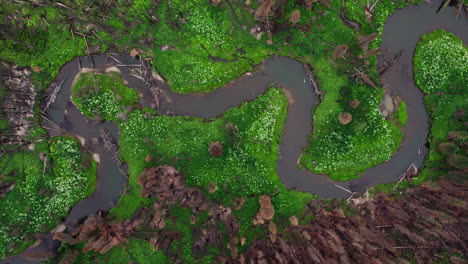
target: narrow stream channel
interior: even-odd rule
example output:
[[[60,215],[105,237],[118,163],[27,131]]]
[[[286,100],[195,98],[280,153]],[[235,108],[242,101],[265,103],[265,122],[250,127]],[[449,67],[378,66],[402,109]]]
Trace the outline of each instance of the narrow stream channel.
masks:
[[[210,119],[220,115],[225,111],[244,102],[253,100],[268,89],[271,83],[287,87],[295,102],[289,105],[287,118],[281,142],[277,169],[281,179],[286,187],[315,194],[325,198],[347,198],[351,194],[335,186],[339,185],[354,192],[362,193],[376,184],[394,182],[413,163],[418,167],[422,167],[427,151],[426,145],[429,128],[428,116],[425,110],[423,94],[415,85],[413,79],[412,57],[417,44],[423,34],[442,28],[456,35],[468,44],[468,20],[462,16],[455,20],[455,9],[449,8],[438,14],[435,13],[440,1],[431,5],[426,3],[397,10],[387,21],[384,28],[381,50],[391,55],[402,51],[401,59],[381,76],[382,83],[406,102],[408,109],[408,124],[404,129],[404,139],[400,147],[390,160],[367,170],[358,179],[346,182],[330,181],[326,175],[317,175],[297,168],[297,162],[307,144],[307,137],[312,131],[312,110],[318,100],[309,82],[305,80],[306,73],[303,65],[293,59],[282,57],[272,57],[262,63],[263,70],[244,76],[212,93],[183,95],[174,93],[163,83],[155,83],[163,89],[168,99],[161,102],[158,114],[192,116]],[[140,104],[151,107],[151,96],[147,85],[141,80],[132,76],[129,67],[120,65],[140,64],[128,55],[103,55],[76,58],[63,66],[54,83],[62,83],[62,89],[48,112],[48,118],[68,132],[86,139],[84,147],[89,153],[98,153],[100,158],[97,174],[96,192],[73,207],[65,222],[68,232],[74,227],[78,220],[101,210],[109,210],[118,200],[126,185],[127,179],[113,160],[111,155],[103,146],[99,131],[104,128],[118,141],[119,133],[117,126],[109,122],[98,123],[82,115],[70,100],[70,91],[73,81],[81,68],[94,68],[102,70],[111,66],[117,66],[128,86],[143,94]],[[43,238],[40,245],[27,250],[55,250],[59,245],[50,234]],[[0,263],[36,263],[15,256]]]

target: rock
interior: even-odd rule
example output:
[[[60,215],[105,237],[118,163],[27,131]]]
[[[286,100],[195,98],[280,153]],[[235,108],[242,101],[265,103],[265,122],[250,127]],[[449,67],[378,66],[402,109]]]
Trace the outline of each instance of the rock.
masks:
[[[66,229],[65,223],[64,225],[63,223],[57,226],[49,232],[54,233],[60,233],[65,231]]]
[[[383,102],[382,100],[381,107],[381,115],[385,118],[389,116],[394,112],[395,108],[394,100],[392,96],[387,91],[384,95]]]
[[[341,112],[343,113],[340,113],[338,118],[340,123],[343,125],[345,125],[351,122],[352,120],[352,115],[350,113],[346,112]]]
[[[93,160],[97,163],[100,163],[100,155],[97,153],[93,153],[92,156]]]

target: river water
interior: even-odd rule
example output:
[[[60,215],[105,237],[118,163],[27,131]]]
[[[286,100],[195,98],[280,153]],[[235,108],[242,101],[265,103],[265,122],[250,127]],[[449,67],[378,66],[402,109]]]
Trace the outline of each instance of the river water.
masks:
[[[381,76],[381,82],[389,88],[390,92],[399,96],[407,103],[408,113],[408,124],[404,129],[404,138],[400,147],[390,160],[367,170],[357,179],[346,182],[330,181],[326,175],[317,175],[297,167],[298,160],[307,144],[307,138],[312,129],[312,109],[319,101],[306,77],[304,65],[292,59],[283,57],[273,57],[266,60],[260,65],[260,70],[241,77],[235,81],[211,93],[182,95],[174,93],[162,82],[154,81],[153,85],[160,87],[165,94],[158,110],[158,114],[191,116],[209,119],[217,117],[225,111],[246,101],[251,101],[266,91],[272,83],[286,87],[294,102],[290,102],[283,136],[279,147],[278,174],[286,187],[315,194],[325,198],[347,198],[351,194],[336,186],[336,184],[354,192],[362,193],[376,184],[394,182],[412,163],[418,167],[422,166],[427,152],[426,146],[429,124],[428,116],[425,110],[423,94],[415,85],[413,79],[412,58],[420,36],[436,29],[443,28],[461,38],[464,42],[468,44],[468,20],[463,17],[455,19],[455,9],[449,8],[438,14],[434,13],[438,7],[438,3],[431,5],[425,3],[396,11],[387,21],[384,27],[381,50],[391,56],[401,51],[402,55],[399,60]],[[131,75],[141,66],[130,66],[142,63],[124,54],[103,54],[90,57],[78,57],[63,66],[55,82],[63,86],[48,112],[48,118],[68,133],[85,139],[84,147],[88,152],[99,154],[100,158],[97,174],[97,185],[94,193],[73,207],[65,221],[68,232],[74,227],[78,220],[101,210],[109,210],[117,202],[127,183],[125,166],[119,169],[112,156],[103,146],[99,131],[105,128],[118,143],[119,131],[115,124],[108,122],[95,122],[82,115],[70,100],[70,90],[74,80],[81,68],[94,68],[102,71],[111,66],[116,66],[129,87],[137,90],[141,95],[140,103],[144,106],[153,107],[147,83]],[[38,247],[27,249],[31,251],[57,248],[59,243],[51,240],[51,235],[46,235]],[[34,263],[17,256],[0,263]],[[51,137],[57,135],[55,130],[50,130]]]

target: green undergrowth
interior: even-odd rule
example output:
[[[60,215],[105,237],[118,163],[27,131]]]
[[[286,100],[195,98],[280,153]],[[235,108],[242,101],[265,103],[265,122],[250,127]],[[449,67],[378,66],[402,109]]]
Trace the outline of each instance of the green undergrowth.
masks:
[[[310,143],[301,160],[301,164],[316,173],[328,174],[330,178],[337,180],[348,180],[356,177],[365,170],[389,159],[398,148],[402,138],[400,130],[392,123],[384,119],[379,112],[379,107],[383,94],[383,89],[375,89],[368,86],[354,84],[345,78],[338,78],[332,68],[328,68],[329,72],[318,72],[317,76],[321,83],[326,94],[320,105],[316,109],[314,113],[314,126],[313,133],[310,137]],[[352,117],[352,121],[345,125],[340,124],[338,117],[341,112],[349,112]],[[355,109],[350,106],[350,102],[356,99],[360,101],[359,106]],[[314,64],[318,67],[332,66],[327,62],[321,61]]]
[[[296,9],[301,11],[301,19],[295,26],[289,25],[289,29],[274,36],[274,42],[280,54],[293,57],[311,65],[323,93],[322,100],[315,110],[313,116],[314,127],[309,139],[309,145],[301,159],[301,164],[316,173],[328,174],[334,180],[346,180],[358,177],[365,169],[375,166],[389,159],[397,149],[402,139],[402,134],[396,125],[382,118],[379,112],[379,107],[383,94],[382,87],[374,88],[364,84],[360,84],[351,78],[348,72],[353,70],[348,64],[352,62],[372,78],[378,84],[378,76],[375,56],[360,61],[355,58],[365,52],[358,45],[358,35],[381,33],[379,20],[373,20],[362,28],[359,32],[345,25],[341,19],[339,11],[342,1],[330,1],[334,9],[318,4],[314,5],[313,10],[308,10],[295,1],[289,1],[284,10],[287,15]],[[353,2],[347,1],[348,7],[346,14],[350,19],[355,18],[359,23],[364,10],[365,1]],[[341,59],[333,59],[332,55],[334,47],[345,44],[348,46],[348,62]],[[389,11],[407,4],[399,0],[399,4],[391,5],[377,3],[376,12]],[[338,120],[338,116],[342,111],[351,113],[353,119],[348,125],[341,125]],[[361,102],[355,110],[349,106],[352,99],[357,99]],[[289,18],[285,18],[282,23],[287,25]],[[289,45],[279,44],[285,42]]]
[[[233,207],[235,198],[244,198],[246,201],[242,209],[234,212],[238,219],[241,228],[239,233],[252,241],[261,229],[252,227],[252,220],[259,209],[258,196],[263,195],[270,195],[276,211],[275,219],[285,219],[293,214],[299,214],[306,202],[313,197],[309,194],[288,191],[281,182],[276,171],[276,162],[278,158],[278,148],[287,111],[287,102],[280,89],[273,88],[253,101],[227,111],[219,119],[207,120],[197,118],[158,116],[147,117],[144,113],[138,110],[129,115],[129,119],[120,125],[120,156],[129,164],[129,182],[127,191],[121,198],[120,203],[109,212],[119,219],[126,219],[132,216],[137,208],[149,204],[150,200],[141,197],[141,188],[137,181],[138,177],[145,168],[166,164],[172,165],[184,175],[188,185],[200,187],[212,202]],[[223,150],[222,156],[213,156],[208,151],[209,144],[216,141],[221,142]],[[218,190],[212,193],[207,192],[208,185],[217,185]],[[149,154],[153,160],[149,162],[144,160]],[[189,221],[181,221],[180,224],[187,225]],[[187,260],[192,259],[190,255],[184,255]],[[189,250],[183,252],[190,254]]]
[[[7,255],[18,252],[34,242],[33,234],[46,232],[59,223],[68,213],[70,208],[93,192],[96,180],[95,176],[97,165],[89,156],[81,151],[78,142],[72,138],[62,137],[58,137],[36,143],[34,150],[26,149],[16,153],[2,156],[0,160],[0,168],[1,182],[16,182],[15,188],[0,200],[0,257],[3,258]]]
[[[466,127],[462,121],[466,121],[466,114],[468,111],[468,92],[465,90],[468,85],[468,48],[464,45],[462,41],[452,34],[442,30],[438,30],[429,34],[423,35],[414,55],[414,74],[416,83],[420,89],[426,93],[425,101],[427,109],[431,119],[431,131],[429,139],[431,150],[429,157],[428,162],[434,162],[446,158],[445,155],[440,155],[440,151],[437,150],[440,143],[447,142],[449,131],[466,131]]]
[[[102,74],[92,73],[82,73],[78,78],[71,91],[71,98],[81,112],[92,119],[120,122],[122,118],[126,117],[131,109],[137,104],[139,96],[137,92],[123,84],[122,80],[117,73]]]
[[[420,89],[426,93],[425,100],[426,108],[431,120],[429,140],[429,153],[423,169],[416,178],[409,182],[404,181],[395,188],[396,183],[377,186],[373,191],[383,191],[390,192],[396,190],[402,192],[408,185],[419,185],[424,182],[438,180],[441,176],[453,180],[463,180],[466,176],[462,170],[468,166],[468,154],[466,148],[468,137],[467,129],[468,95],[466,88],[468,84],[468,48],[454,35],[443,30],[438,30],[422,36],[414,55],[414,75],[416,83]]]
[[[265,29],[265,21],[255,21],[252,14],[259,5],[253,0],[248,7],[245,1],[222,1],[216,4],[204,0],[188,1],[112,1],[104,3],[94,2],[88,6],[79,1],[63,0],[62,4],[67,7],[58,8],[51,5],[37,6],[7,2],[0,3],[7,14],[16,14],[15,10],[21,11],[16,20],[12,15],[6,15],[1,22],[9,37],[0,38],[0,54],[5,60],[16,62],[20,65],[36,67],[35,78],[45,87],[57,73],[60,65],[78,55],[103,52],[111,48],[116,51],[129,51],[135,48],[139,49],[141,57],[153,59],[154,70],[167,79],[174,91],[182,93],[211,91],[235,79],[272,54],[285,55],[312,64],[325,97],[316,110],[314,118],[316,124],[326,119],[328,126],[323,124],[321,129],[314,130],[308,149],[304,154],[301,164],[315,172],[330,174],[333,179],[348,179],[357,177],[359,173],[388,159],[401,141],[396,129],[390,122],[378,119],[373,106],[367,105],[356,111],[367,110],[362,118],[371,118],[367,129],[375,135],[377,144],[369,144],[369,138],[360,133],[348,134],[349,127],[334,128],[339,112],[346,108],[349,96],[343,95],[342,90],[351,87],[361,87],[344,72],[349,65],[343,61],[330,61],[333,46],[347,44],[350,52],[354,57],[365,53],[358,45],[358,36],[382,31],[384,20],[397,8],[421,1],[380,1],[376,2],[374,17],[369,23],[365,23],[364,0],[346,2],[346,17],[362,24],[359,32],[346,26],[339,16],[343,1],[331,0],[329,6],[316,2],[311,10],[307,10],[301,1],[287,1],[281,4],[274,16],[269,17],[273,28],[271,45],[265,44],[269,37],[266,31],[258,41],[249,33],[256,25]],[[365,71],[377,84],[376,59],[375,55],[360,62],[359,68]],[[371,97],[372,104],[381,97],[382,93],[358,88],[358,97]],[[301,18],[295,25],[290,22],[290,14],[296,10],[301,11]],[[97,101],[110,103],[113,99],[107,92]],[[329,151],[327,158],[317,159],[320,152]],[[61,23],[70,16],[74,18],[72,27],[69,23]],[[351,142],[346,148],[341,148],[342,142]],[[370,47],[375,48],[380,43],[378,39]]]
[[[160,2],[155,11],[158,16],[157,22],[150,29],[156,44],[152,52],[157,70],[166,78],[174,91],[182,93],[211,91],[235,79],[244,73],[251,70],[254,65],[259,63],[267,57],[269,53],[265,43],[255,39],[248,33],[254,22],[251,15],[242,7],[242,1],[221,1],[219,5],[211,5],[205,0],[196,0],[191,1],[177,0]]]
[[[85,55],[86,42],[83,37],[74,36],[68,28],[66,23],[62,23],[63,16],[59,15],[61,11],[55,8],[48,8],[34,7],[29,4],[18,5],[7,1],[0,2],[0,10],[5,14],[11,14],[15,13],[18,16],[16,21],[5,15],[0,16],[0,21],[3,33],[0,38],[0,57],[5,61],[11,62],[17,65],[34,67],[35,72],[33,74],[34,78],[37,82],[37,88],[45,88],[55,78],[62,66],[76,56]]]
[[[128,205],[125,201],[131,197],[139,199],[141,189],[137,181],[139,175],[145,168],[165,164],[172,165],[186,176],[186,180],[189,185],[198,186],[206,191],[209,184],[214,184],[218,187],[218,191],[207,195],[214,201],[223,204],[230,205],[236,197],[258,196],[262,194],[273,195],[273,200],[280,213],[283,209],[287,213],[294,211],[297,205],[302,206],[301,199],[310,197],[310,195],[288,192],[280,181],[276,169],[276,162],[278,158],[278,146],[282,132],[287,109],[287,103],[280,89],[272,88],[265,94],[260,96],[254,101],[232,109],[223,114],[221,118],[210,120],[205,120],[198,118],[159,116],[147,117],[140,111],[136,111],[129,115],[129,119],[120,125],[121,136],[119,141],[121,156],[129,165],[129,193],[123,196],[121,203],[111,211],[120,218],[126,218],[132,215],[136,207]],[[218,140],[223,146],[223,155],[219,157],[212,156],[208,151],[209,144]],[[144,161],[147,155],[151,155],[153,161],[149,162]],[[294,198],[300,198],[297,202]]]

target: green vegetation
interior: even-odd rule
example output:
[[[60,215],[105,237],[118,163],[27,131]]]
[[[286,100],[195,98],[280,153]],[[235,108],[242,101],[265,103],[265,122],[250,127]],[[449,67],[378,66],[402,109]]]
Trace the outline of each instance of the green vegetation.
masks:
[[[153,69],[165,78],[176,92],[185,93],[211,91],[235,79],[272,54],[290,56],[311,66],[323,93],[322,101],[313,114],[314,129],[300,164],[317,173],[327,173],[332,179],[345,180],[355,178],[364,170],[389,159],[400,143],[402,136],[397,125],[382,118],[378,110],[383,93],[377,83],[376,56],[368,54],[379,45],[384,21],[396,8],[421,1],[377,1],[373,19],[367,24],[363,6],[369,1],[346,1],[346,17],[361,24],[360,30],[347,26],[340,15],[343,1],[329,0],[330,5],[315,2],[313,8],[305,8],[301,1],[285,1],[278,13],[256,21],[252,14],[259,5],[254,1],[247,7],[244,1],[225,1],[215,4],[205,0],[183,1],[105,1],[105,3],[63,0],[60,7],[47,2],[39,6],[29,3],[20,4],[6,1],[0,2],[2,32],[0,40],[0,57],[6,61],[34,68],[33,76],[39,87],[46,87],[57,74],[60,67],[75,56],[96,52],[137,50],[143,58],[153,58]],[[276,170],[277,152],[286,114],[286,100],[279,89],[274,88],[254,101],[228,111],[220,118],[212,120],[151,115],[149,111],[132,109],[138,99],[137,93],[123,85],[117,74],[87,74],[81,75],[72,91],[72,98],[82,112],[90,117],[117,122],[121,131],[120,156],[129,166],[129,186],[117,206],[110,213],[118,219],[129,219],[137,208],[151,204],[151,200],[141,198],[137,177],[146,168],[168,163],[183,173],[189,185],[202,187],[210,201],[231,206],[235,198],[241,197],[247,199],[242,209],[235,212],[240,224],[241,235],[247,237],[247,245],[266,232],[263,228],[253,227],[251,222],[259,208],[258,195],[270,195],[276,211],[275,220],[283,220],[293,214],[299,214],[310,195],[286,190],[279,179]],[[1,212],[0,239],[0,254],[10,253],[24,242],[31,243],[31,234],[48,229],[74,204],[92,191],[96,164],[79,151],[78,143],[66,137],[38,143],[35,151],[23,151],[0,159],[1,173],[9,181],[15,180],[18,184],[0,203]],[[449,131],[461,132],[465,129],[454,115],[460,109],[466,113],[466,96],[460,96],[466,86],[466,53],[459,51],[460,42],[443,33],[443,42],[434,35],[423,40],[434,47],[418,50],[415,59],[415,76],[420,88],[431,94],[426,98],[432,119],[430,166],[434,166],[447,158],[454,168],[464,166],[466,154],[460,146],[467,139],[460,136],[444,145]],[[153,251],[146,243],[131,239],[124,251],[118,246],[103,256],[92,253],[80,255],[82,263],[91,263],[96,256],[101,262],[126,263],[133,261],[144,263],[154,258],[162,263],[166,261],[161,251]],[[184,249],[182,258],[189,262],[195,260],[189,249],[192,243],[187,218],[189,213],[180,208],[173,208],[180,216],[173,226],[185,234],[179,246]],[[208,145],[217,140],[223,145],[223,155],[216,157],[208,153]],[[359,37],[379,32],[378,38],[365,48],[359,45]],[[407,122],[406,105],[402,102],[396,114],[401,127]],[[427,61],[427,57],[438,59],[437,52],[453,53],[451,61]],[[265,32],[258,40],[249,33],[256,25],[263,31],[269,31],[270,25],[275,27],[273,32]],[[353,120],[345,125],[339,124],[338,115],[344,112],[349,112]],[[367,74],[370,80],[354,79],[355,68]],[[334,48],[346,44],[346,52],[341,56],[334,57]],[[297,22],[290,23],[292,11],[301,12]],[[44,163],[38,157],[39,152],[45,153],[48,161],[43,173]],[[424,170],[419,179],[433,177],[432,171]],[[216,185],[218,190],[212,193],[206,191],[209,185]],[[357,98],[360,103],[355,107],[350,103]]]
[[[148,118],[139,110],[130,114],[129,119],[120,125],[121,136],[119,141],[121,156],[129,165],[129,186],[127,195],[123,195],[119,205],[110,211],[121,219],[130,217],[136,208],[140,207],[147,200],[140,197],[141,188],[137,182],[138,177],[144,168],[165,164],[172,165],[184,174],[189,185],[198,186],[206,190],[211,183],[218,187],[218,191],[206,195],[211,199],[222,204],[231,205],[236,197],[250,198],[257,206],[239,214],[243,223],[249,225],[258,207],[258,196],[263,194],[272,195],[274,205],[280,214],[287,216],[301,209],[305,200],[310,199],[310,195],[287,191],[280,181],[276,170],[277,150],[286,114],[287,103],[280,89],[273,88],[255,101],[227,111],[222,117],[208,122],[198,118],[155,116]],[[222,142],[223,155],[218,157],[211,155],[208,151],[209,144],[216,141]],[[146,162],[145,158],[149,155],[153,156],[151,162]]]
[[[388,160],[397,149],[402,139],[402,135],[397,126],[391,122],[383,119],[379,112],[379,105],[383,95],[383,91],[380,87],[376,89],[367,85],[359,84],[350,78],[349,72],[355,72],[354,67],[366,72],[375,84],[378,76],[375,55],[365,59],[360,59],[359,55],[365,57],[368,51],[379,42],[379,38],[370,44],[368,50],[358,44],[359,36],[382,32],[383,22],[389,14],[397,8],[410,4],[399,0],[395,4],[379,1],[375,8],[375,18],[369,23],[365,22],[366,18],[364,11],[365,1],[347,1],[346,16],[363,24],[359,32],[347,26],[340,17],[340,9],[341,1],[330,1],[335,9],[320,5],[314,5],[313,10],[307,10],[298,3],[289,0],[284,12],[288,14],[299,9],[301,13],[301,19],[296,26],[290,26],[289,30],[281,32],[273,38],[279,53],[305,62],[312,66],[324,96],[313,114],[314,130],[310,137],[310,143],[301,160],[301,164],[316,173],[328,174],[332,179],[345,180],[355,178],[366,169]],[[338,120],[338,115],[343,112],[349,112],[353,119],[348,125],[341,125]],[[347,50],[343,58],[333,58],[334,48],[340,45],[346,45]],[[350,107],[350,102],[354,99],[359,99],[360,103],[357,108]],[[290,45],[279,44],[285,42]],[[285,18],[282,22],[287,23]]]
[[[141,198],[141,188],[138,182],[138,177],[145,168],[166,164],[172,165],[184,174],[188,185],[200,187],[211,201],[228,206],[233,206],[237,198],[245,198],[245,205],[234,213],[238,219],[240,226],[240,235],[245,236],[249,242],[264,234],[265,229],[252,226],[252,221],[259,209],[258,196],[269,195],[275,208],[275,220],[284,222],[291,214],[301,215],[305,203],[313,197],[309,194],[287,191],[279,179],[276,169],[278,154],[277,150],[283,129],[287,108],[287,102],[281,90],[277,88],[271,88],[268,92],[260,96],[254,101],[229,110],[218,119],[208,120],[197,118],[158,116],[151,116],[140,110],[133,111],[125,121],[119,124],[121,134],[119,143],[121,157],[129,166],[129,181],[126,193],[122,195],[119,204],[110,210],[111,215],[121,220],[129,219],[139,207],[152,205],[152,199]],[[192,235],[190,223],[191,210],[175,207],[173,214],[178,215],[175,222],[166,226],[165,230],[177,230],[183,233],[183,239],[173,246],[183,249],[181,258],[188,262],[193,262],[195,257],[192,253]],[[221,156],[213,156],[208,150],[209,145],[216,141],[221,142],[223,149]],[[102,259],[113,258],[115,254],[124,254],[115,249],[99,258]],[[131,250],[140,250],[142,245],[135,242],[125,246]],[[212,263],[212,255],[208,254],[200,263]],[[127,261],[135,261],[135,255],[121,256]],[[217,191],[210,193],[207,188],[211,185],[216,185]],[[96,253],[89,252],[86,258]],[[102,116],[109,115],[103,111]]]
[[[396,114],[398,121],[399,125],[403,127],[406,126],[408,117],[406,104],[403,100],[402,102],[400,102],[399,106],[396,112]]]
[[[449,131],[465,131],[466,128],[462,121],[467,119],[465,114],[468,110],[468,95],[466,88],[468,85],[468,48],[456,36],[443,30],[438,30],[428,34],[424,35],[416,50],[414,58],[414,74],[417,86],[426,93],[425,101],[427,109],[431,119],[431,131],[429,140],[431,149],[429,156],[428,165],[445,159],[447,155],[443,155],[437,150],[440,143],[447,142]]]
[[[401,139],[396,126],[378,116],[375,102],[381,99],[381,92],[355,82],[349,78],[349,72],[353,68],[343,59],[331,60],[333,47],[344,44],[348,46],[347,60],[353,62],[354,66],[365,72],[377,83],[376,56],[354,60],[358,56],[366,57],[366,50],[358,45],[359,36],[382,32],[383,22],[397,8],[422,1],[378,1],[373,9],[374,17],[368,24],[364,10],[368,0],[346,1],[346,17],[361,24],[361,29],[357,30],[347,26],[340,16],[342,1],[332,0],[329,4],[316,3],[309,9],[300,1],[287,1],[272,15],[255,20],[253,14],[260,5],[252,0],[248,6],[245,1],[181,1],[112,1],[105,4],[93,3],[92,9],[78,1],[64,0],[62,8],[47,4],[43,6],[21,5],[17,15],[18,3],[1,2],[5,14],[15,14],[19,17],[3,16],[2,25],[9,37],[0,39],[0,55],[8,61],[15,61],[20,65],[37,67],[36,79],[45,87],[56,74],[60,65],[77,55],[82,55],[88,52],[102,52],[108,49],[129,51],[136,48],[143,57],[153,58],[154,70],[163,76],[175,91],[182,93],[211,91],[236,78],[272,54],[286,55],[312,65],[324,94],[324,99],[314,114],[315,124],[322,124],[315,128],[308,147],[300,164],[315,172],[330,174],[332,178],[344,180],[357,177],[359,173],[388,159],[397,148]],[[354,122],[346,127],[335,127],[338,114],[347,107],[351,93],[346,94],[342,91],[357,90],[351,94],[356,97],[370,98],[370,103],[361,100],[362,107],[351,113],[357,122],[357,112],[363,112],[362,120],[370,119],[367,124]],[[300,20],[293,24],[290,20],[292,11],[300,11]],[[249,33],[259,27],[263,33],[258,40]],[[74,19],[73,26],[61,22],[71,15]],[[380,34],[376,41],[369,44],[369,51],[378,46]],[[109,93],[105,93],[100,100],[113,100]],[[318,159],[319,155],[328,152],[326,157]],[[270,25],[275,31],[267,32]],[[343,142],[349,145],[342,149]],[[373,144],[369,144],[371,138],[373,134]],[[365,135],[364,130],[372,132]]]
[[[252,17],[245,9],[241,7],[242,1],[211,6],[207,0],[195,0],[191,1],[177,0],[174,1],[164,1],[157,5],[153,12],[157,15],[157,22],[150,28],[153,38],[157,40],[157,45],[150,51],[152,57],[156,58],[155,65],[160,73],[167,79],[173,90],[180,93],[199,92],[206,92],[211,91],[235,79],[246,72],[252,70],[253,65],[258,64],[270,54],[264,43],[258,41],[248,33],[254,22]],[[244,30],[242,26],[247,26]]]
[[[15,182],[16,184],[10,193],[0,200],[0,259],[8,255],[17,252],[33,242],[33,234],[40,232],[46,232],[59,223],[61,218],[67,216],[70,207],[94,192],[96,164],[89,156],[81,152],[78,142],[72,138],[62,137],[52,139],[36,143],[35,150],[27,150],[5,155],[0,158],[0,173],[2,182]]]
[[[138,101],[138,94],[135,90],[131,89],[124,85],[120,76],[116,73],[105,74],[87,73],[83,73],[78,78],[71,91],[71,97],[81,112],[90,118],[100,119],[110,121],[118,122],[129,113],[128,109],[135,105]]]
[[[455,180],[461,180],[464,176],[462,169],[467,167],[468,154],[464,146],[468,140],[466,129],[467,118],[465,114],[468,110],[468,94],[466,90],[468,83],[468,48],[454,35],[443,30],[437,30],[431,33],[422,36],[414,55],[414,75],[418,87],[426,93],[425,99],[426,107],[431,119],[431,125],[429,139],[430,151],[424,168],[417,177],[410,182],[402,182],[397,189],[401,191],[411,185],[417,185],[431,180],[435,181],[441,176]],[[395,189],[395,183],[374,187],[373,192],[384,191],[390,192]]]

